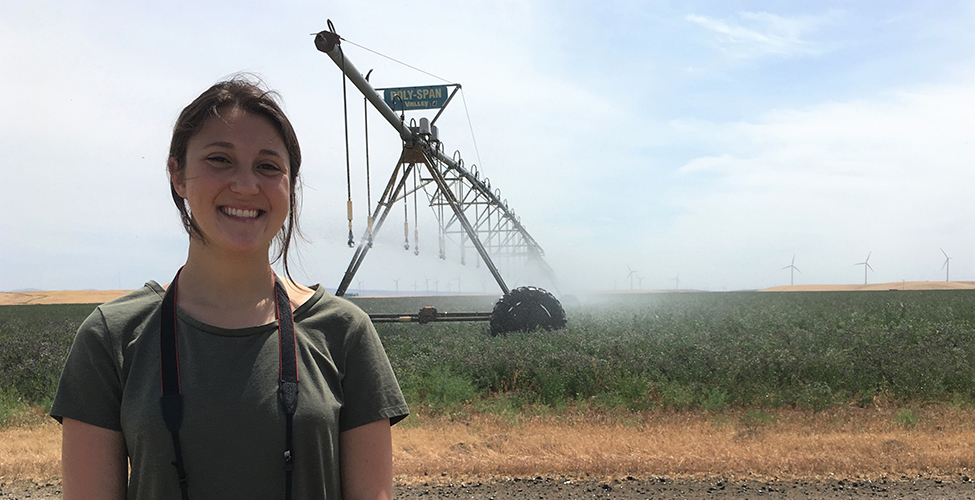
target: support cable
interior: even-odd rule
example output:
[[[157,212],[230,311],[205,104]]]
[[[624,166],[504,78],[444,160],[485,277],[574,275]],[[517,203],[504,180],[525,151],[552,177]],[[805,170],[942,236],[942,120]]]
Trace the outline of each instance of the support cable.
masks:
[[[343,37],[339,36],[341,40],[360,48],[377,55],[427,75],[447,83],[453,83],[448,80],[423,70],[376,51],[355,43]]]
[[[346,76],[343,72],[342,77],[343,109],[345,134],[345,144],[347,175],[347,191],[348,195],[347,202],[347,214],[349,230],[348,237],[348,246],[351,248],[355,246],[353,230],[353,204],[351,194],[351,173],[350,164],[349,139],[347,101],[346,82]],[[343,67],[345,67],[345,63],[344,52],[339,45],[339,51],[341,55]]]
[[[439,248],[439,257],[442,261],[446,259],[445,248],[445,225],[444,212],[443,208],[446,201],[445,198],[445,194],[438,184],[438,192],[439,196],[438,198],[439,220],[438,240]],[[431,166],[431,168],[436,168],[435,166]]]
[[[483,162],[479,154],[476,140],[473,129],[468,107],[466,101],[465,95],[462,87],[461,90],[462,102],[464,103],[465,111],[467,118],[470,130],[475,151],[475,155],[477,156],[477,163],[483,167]]]
[[[417,200],[419,187],[418,178],[418,169],[414,169],[413,172],[414,188],[413,192],[414,204],[414,255],[419,255],[418,236],[418,204]]]
[[[404,250],[410,250],[409,237],[408,207],[408,195],[406,189],[406,182],[408,179],[408,172],[404,172],[404,191],[403,195],[404,205]],[[415,169],[415,165],[411,165],[411,169]]]
[[[373,217],[371,211],[371,189],[370,170],[369,147],[368,120],[368,99],[364,98],[364,116],[365,138],[366,181],[367,189],[367,231],[369,235],[370,244],[372,243],[373,221]],[[368,83],[372,70],[371,68],[364,78]]]

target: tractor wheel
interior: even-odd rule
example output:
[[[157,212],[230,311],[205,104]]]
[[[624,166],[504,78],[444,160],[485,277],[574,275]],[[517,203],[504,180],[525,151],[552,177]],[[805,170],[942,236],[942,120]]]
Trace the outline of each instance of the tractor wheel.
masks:
[[[492,336],[515,331],[533,331],[540,327],[550,330],[564,328],[566,324],[566,313],[557,298],[545,290],[537,287],[519,287],[508,292],[497,301],[493,309],[490,323]]]

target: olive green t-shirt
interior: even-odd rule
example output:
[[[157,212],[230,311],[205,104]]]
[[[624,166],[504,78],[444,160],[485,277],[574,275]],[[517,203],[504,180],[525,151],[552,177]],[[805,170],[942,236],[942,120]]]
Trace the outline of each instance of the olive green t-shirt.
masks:
[[[284,497],[285,417],[278,398],[279,346],[277,323],[242,329],[223,329],[204,324],[177,309],[179,377],[184,401],[184,416],[180,437],[191,499],[271,499]],[[161,302],[165,291],[152,281],[140,289],[97,308],[80,327],[64,368],[51,412],[56,419],[66,417],[123,433],[130,462],[129,500],[181,499],[175,468],[172,436],[164,425],[161,409],[159,331]],[[394,424],[409,412],[378,336],[366,314],[352,304],[318,288],[311,299],[294,311],[298,353],[299,396],[294,422],[294,454],[293,499],[341,499],[339,435],[342,431],[387,418]]]

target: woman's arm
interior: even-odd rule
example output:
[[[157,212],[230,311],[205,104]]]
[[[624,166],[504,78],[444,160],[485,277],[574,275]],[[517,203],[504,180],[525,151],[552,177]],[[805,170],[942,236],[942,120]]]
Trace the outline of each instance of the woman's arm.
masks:
[[[392,449],[390,425],[388,418],[347,430],[340,434],[340,454],[342,487],[344,500],[388,500],[392,498]]]
[[[122,433],[63,417],[62,440],[62,484],[64,500],[78,500],[97,499],[122,500],[126,498],[128,468],[126,447]]]

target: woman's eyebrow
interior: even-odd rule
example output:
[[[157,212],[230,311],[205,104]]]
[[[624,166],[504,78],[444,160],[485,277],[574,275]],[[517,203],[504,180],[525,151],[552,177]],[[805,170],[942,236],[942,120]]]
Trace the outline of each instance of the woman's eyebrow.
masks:
[[[277,157],[278,158],[282,158],[282,155],[278,152],[274,150],[267,149],[263,149],[259,151],[260,154]]]
[[[203,146],[203,148],[215,147],[221,147],[231,149],[235,149],[234,144],[230,142],[222,141],[216,141]],[[260,149],[259,154],[281,158],[283,157],[279,152],[271,149]]]

